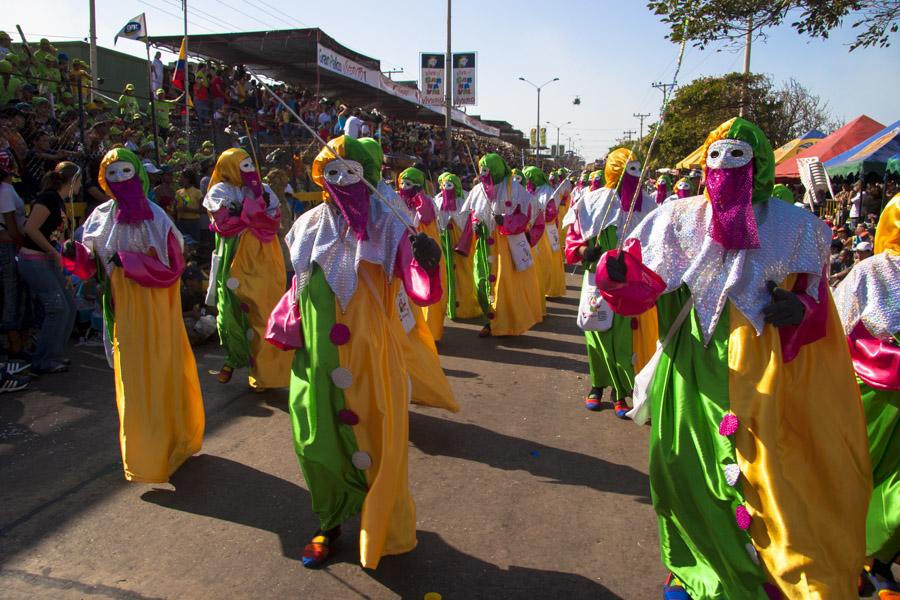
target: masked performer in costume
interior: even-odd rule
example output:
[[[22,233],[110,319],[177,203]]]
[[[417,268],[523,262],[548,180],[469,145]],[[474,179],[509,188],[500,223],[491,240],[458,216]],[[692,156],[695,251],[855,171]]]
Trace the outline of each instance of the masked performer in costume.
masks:
[[[438,177],[439,193],[433,198],[437,209],[437,218],[446,268],[448,316],[453,320],[479,317],[482,313],[476,297],[473,275],[475,242],[474,230],[470,215],[462,210],[464,196],[460,179],[454,174],[446,172]]]
[[[404,200],[409,211],[413,214],[418,231],[426,234],[440,245],[440,235],[436,215],[435,205],[432,198],[426,193],[425,175],[419,168],[411,167],[401,172],[397,180],[400,197]],[[440,301],[421,310],[434,341],[440,341],[443,335],[444,324],[447,302],[446,294]],[[442,259],[441,271],[443,280],[445,267]],[[442,288],[446,291],[446,285],[442,280]]]
[[[624,419],[629,408],[624,398],[632,394],[635,373],[651,356],[657,340],[656,316],[652,312],[633,319],[614,314],[605,308],[593,283],[595,266],[602,253],[616,247],[620,236],[627,236],[657,205],[641,191],[632,205],[642,166],[628,149],[621,148],[612,152],[607,159],[604,174],[606,186],[588,192],[568,215],[566,224],[570,225],[565,246],[567,264],[582,263],[585,267],[578,322],[584,331],[591,377],[591,389],[585,399],[585,408],[595,411],[602,409],[601,400],[606,387],[612,388],[612,399],[616,416]],[[599,177],[592,176],[592,183],[599,181]]]
[[[667,173],[663,173],[657,178],[655,196],[654,194],[654,199],[658,205],[664,203],[669,194],[669,190],[671,187],[671,178]]]
[[[82,243],[69,248],[67,254],[76,261],[76,274],[86,277],[96,274],[101,283],[106,334],[111,341],[117,405],[120,421],[120,444],[126,480],[145,483],[164,483],[191,456],[200,450],[204,431],[204,412],[196,365],[182,317],[180,278],[184,265],[182,236],[162,208],[148,201],[149,180],[139,158],[128,149],[118,148],[107,153],[100,165],[98,183],[112,199],[97,207],[84,224]]]
[[[848,338],[851,356],[856,372],[868,425],[869,449],[872,463],[874,488],[866,523],[866,553],[874,560],[867,574],[882,598],[900,598],[900,589],[890,570],[900,551],[900,307],[900,195],[887,204],[880,217],[875,238],[875,255],[857,263],[834,292],[834,300]]]
[[[807,212],[770,198],[774,174],[774,153],[761,129],[738,117],[710,132],[704,148],[707,187],[704,195],[665,204],[647,217],[626,242],[624,252],[607,252],[597,268],[597,286],[617,313],[631,316],[655,304],[664,346],[647,368],[652,370],[645,404],[636,398],[635,421],[651,416],[650,479],[654,507],[658,516],[662,561],[672,574],[664,589],[666,599],[854,598],[865,555],[865,517],[872,485],[864,417],[844,335],[823,274],[829,257],[830,233],[826,225]]]
[[[324,189],[326,202],[299,216],[287,238],[297,279],[271,316],[267,340],[284,349],[294,348],[289,407],[295,448],[321,527],[303,551],[303,565],[318,568],[326,561],[343,522],[360,513],[360,561],[365,568],[376,568],[382,556],[408,552],[415,547],[415,506],[408,489],[408,406],[411,391],[402,348],[398,295],[401,288],[416,305],[426,305],[440,300],[440,247],[423,232],[410,240],[408,228],[382,203],[370,195],[364,177],[375,185],[373,160],[368,151],[354,139],[341,135],[320,152],[312,164],[312,179]]]
[[[533,236],[529,239],[535,248],[536,262],[542,291],[546,297],[554,298],[564,296],[566,292],[562,245],[560,239],[558,217],[558,198],[562,193],[555,194],[544,172],[537,166],[524,167],[523,174],[526,180],[526,189],[535,196],[540,213],[532,230],[543,224],[544,235],[540,236],[536,244]]]
[[[286,272],[277,235],[280,222],[278,199],[273,194],[267,199],[252,159],[245,150],[233,148],[222,153],[217,161],[203,205],[210,213],[216,235],[216,246],[212,259],[207,304],[215,303],[218,309],[217,322],[220,340],[226,352],[225,363],[218,376],[220,383],[230,382],[234,369],[249,366],[249,385],[256,390],[283,387],[289,384],[290,358],[263,341],[268,316],[285,290]]]
[[[466,213],[471,212],[476,224],[475,282],[477,296],[487,323],[480,333],[481,337],[520,335],[542,320],[542,297],[530,245],[525,234],[533,221],[532,198],[525,188],[512,180],[509,168],[499,154],[489,153],[479,159],[480,181],[469,193],[463,208]]]

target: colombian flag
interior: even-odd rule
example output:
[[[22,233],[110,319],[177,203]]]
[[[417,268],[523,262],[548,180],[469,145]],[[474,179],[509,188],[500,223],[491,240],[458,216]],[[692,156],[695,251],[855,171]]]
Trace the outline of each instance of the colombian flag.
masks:
[[[178,89],[184,91],[186,87],[186,82],[187,78],[186,73],[187,58],[186,53],[186,39],[183,39],[181,45],[177,62],[173,73],[172,82],[173,86]]]

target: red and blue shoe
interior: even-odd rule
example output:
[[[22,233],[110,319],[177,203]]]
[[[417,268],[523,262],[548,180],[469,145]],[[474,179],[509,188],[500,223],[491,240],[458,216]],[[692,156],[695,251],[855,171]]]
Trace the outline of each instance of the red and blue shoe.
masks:
[[[585,408],[591,411],[598,411],[602,409],[601,402],[603,392],[603,388],[599,387],[593,387],[584,401]]]
[[[323,567],[330,554],[331,544],[340,536],[340,528],[336,527],[326,532],[318,530],[310,541],[304,548],[302,556],[302,563],[304,567],[312,569]]]
[[[614,409],[616,417],[623,420],[628,419],[627,414],[630,408],[626,402],[622,399],[617,399],[614,405]]]
[[[879,600],[900,600],[900,584],[890,578],[890,567],[887,568],[887,575],[877,572],[871,567],[867,565],[864,569],[864,573],[871,587],[869,589],[875,592],[875,597]]]
[[[664,600],[691,600],[690,597],[681,583],[671,572],[665,582],[663,588],[664,596]]]

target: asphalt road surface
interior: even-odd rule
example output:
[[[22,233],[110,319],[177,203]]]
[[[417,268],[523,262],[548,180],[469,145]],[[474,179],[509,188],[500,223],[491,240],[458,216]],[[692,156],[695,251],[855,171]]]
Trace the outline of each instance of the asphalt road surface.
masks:
[[[650,503],[647,470],[648,429],[615,418],[608,402],[601,413],[585,411],[581,400],[589,385],[582,337],[575,324],[579,278],[570,274],[568,297],[548,303],[548,318],[527,335],[512,339],[478,339],[478,325],[449,323],[440,350],[444,367],[463,410],[456,415],[414,406],[410,412],[410,483],[418,514],[418,548],[405,555],[384,558],[375,572],[358,565],[358,520],[348,524],[327,568],[314,572],[301,567],[300,552],[317,525],[292,446],[286,390],[252,394],[239,370],[229,385],[219,385],[209,371],[218,367],[222,356],[214,343],[196,349],[208,418],[204,448],[175,474],[170,485],[128,484],[122,476],[112,373],[99,351],[75,347],[71,373],[44,377],[25,392],[0,396],[0,597],[7,599],[53,598],[171,599],[280,598],[423,598],[427,592],[439,592],[445,600],[488,598],[658,598],[665,573],[659,561],[655,517]]]

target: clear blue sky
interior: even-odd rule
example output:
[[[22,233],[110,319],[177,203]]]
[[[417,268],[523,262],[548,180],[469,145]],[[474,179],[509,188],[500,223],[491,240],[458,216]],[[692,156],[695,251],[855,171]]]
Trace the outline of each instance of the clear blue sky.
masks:
[[[561,78],[542,92],[541,120],[573,124],[562,131],[563,144],[569,135],[580,137],[578,144],[589,159],[600,154],[627,129],[639,129],[633,113],[658,113],[661,96],[649,83],[672,78],[677,47],[664,39],[665,29],[640,0],[544,2],[498,0],[483,2],[457,0],[454,4],[453,50],[479,52],[479,105],[468,112],[490,118],[507,120],[524,131],[535,125],[536,97],[534,89],[516,79],[521,75],[539,84],[555,77]],[[346,0],[339,3],[269,0],[189,0],[189,26],[192,34],[316,26],[347,46],[382,61],[382,68],[405,68],[399,79],[418,79],[417,64],[419,51],[444,51],[446,43],[445,0],[396,1]],[[888,125],[900,117],[900,35],[895,35],[893,47],[847,51],[852,38],[851,19],[828,40],[809,41],[786,26],[770,31],[768,38],[753,45],[751,70],[771,75],[778,83],[792,76],[827,101],[835,115],[846,120],[864,113]],[[44,36],[57,39],[85,37],[88,30],[88,1],[12,0],[3,7],[3,26],[16,40],[15,24],[20,24],[32,40]],[[145,11],[151,35],[176,34],[181,32],[180,0],[97,0],[99,44],[112,47],[113,36],[128,19]],[[702,51],[688,47],[680,79],[683,84],[702,75],[719,74],[742,68],[742,51]],[[143,48],[137,41],[121,40],[117,49],[141,56]],[[580,106],[571,105],[576,94],[583,100]],[[551,143],[555,142],[555,130],[550,129]]]

